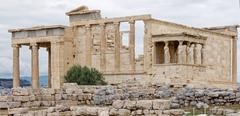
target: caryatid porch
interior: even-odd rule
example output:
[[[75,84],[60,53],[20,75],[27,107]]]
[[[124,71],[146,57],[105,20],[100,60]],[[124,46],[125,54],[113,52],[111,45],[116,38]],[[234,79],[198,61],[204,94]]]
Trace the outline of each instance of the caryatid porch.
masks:
[[[206,56],[205,57],[206,53],[205,46],[206,37],[196,35],[192,35],[187,33],[180,33],[176,34],[171,34],[155,35],[153,36],[154,48],[153,54],[154,54],[153,58],[155,62],[154,64],[183,64],[200,65],[204,65],[205,60]]]
[[[20,60],[19,62],[20,50],[21,46],[28,46],[31,50],[31,63],[32,69],[31,74],[32,72],[32,89],[36,89],[40,87],[39,82],[39,48],[42,47],[47,49],[48,53],[48,87],[51,87],[56,88],[60,87],[60,82],[62,81],[60,77],[62,76],[60,71],[62,71],[55,65],[61,65],[62,61],[58,56],[61,55],[60,50],[60,46],[63,41],[64,29],[66,28],[63,26],[43,26],[39,27],[36,27],[23,29],[15,30],[10,30],[8,31],[12,33],[12,38],[13,58],[13,88],[20,87]],[[53,76],[58,77],[60,78],[52,78]]]

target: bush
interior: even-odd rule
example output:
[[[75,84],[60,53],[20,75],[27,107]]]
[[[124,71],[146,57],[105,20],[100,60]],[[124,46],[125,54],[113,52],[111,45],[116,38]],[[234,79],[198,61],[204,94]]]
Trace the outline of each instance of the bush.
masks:
[[[101,73],[97,70],[95,68],[91,68],[91,69],[85,66],[86,67],[82,67],[78,65],[74,65],[74,66],[70,68],[67,72],[67,73],[64,77],[66,81],[66,82],[71,83],[77,83],[79,85],[104,85],[108,84],[104,81],[104,78],[102,74],[103,73]]]

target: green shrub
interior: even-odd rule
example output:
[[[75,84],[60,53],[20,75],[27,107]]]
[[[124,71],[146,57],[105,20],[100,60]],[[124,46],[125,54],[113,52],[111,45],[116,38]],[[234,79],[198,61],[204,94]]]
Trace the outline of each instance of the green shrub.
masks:
[[[91,69],[85,66],[86,67],[82,67],[79,65],[74,65],[74,66],[70,68],[67,72],[67,73],[64,77],[66,81],[66,82],[71,83],[77,83],[79,85],[104,85],[108,84],[104,81],[104,78],[102,74],[103,73],[101,73],[97,70],[95,68],[91,68]]]

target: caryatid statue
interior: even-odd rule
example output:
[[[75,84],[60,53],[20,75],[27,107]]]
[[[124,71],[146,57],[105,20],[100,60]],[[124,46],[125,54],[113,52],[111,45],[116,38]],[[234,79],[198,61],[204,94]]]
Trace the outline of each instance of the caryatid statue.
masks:
[[[194,44],[192,44],[188,46],[187,49],[187,63],[190,64],[194,64]]]
[[[170,63],[170,54],[168,44],[168,42],[165,42],[164,51],[164,61],[165,65],[166,63]]]
[[[181,64],[187,63],[186,62],[186,45],[183,45],[183,41],[180,41],[179,43],[177,55],[178,55],[178,63]]]
[[[194,52],[195,52],[195,57],[194,58],[195,64],[201,64],[201,60],[202,56],[201,51],[202,53],[201,48],[202,50],[202,45],[200,44],[196,44]]]

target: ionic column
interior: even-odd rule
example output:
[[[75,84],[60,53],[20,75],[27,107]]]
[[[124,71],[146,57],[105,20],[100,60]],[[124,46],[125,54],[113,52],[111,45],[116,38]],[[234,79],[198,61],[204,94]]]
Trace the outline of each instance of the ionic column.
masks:
[[[198,43],[196,45],[195,43],[194,56],[194,63],[199,65],[200,63],[201,65],[201,53],[202,45]]]
[[[115,22],[114,24],[115,30],[115,72],[120,72],[120,37],[119,26],[119,22]]]
[[[48,88],[51,88],[51,80],[52,76],[51,71],[51,48],[49,48],[51,47],[47,48],[48,54]]]
[[[31,44],[32,60],[32,88],[34,89],[38,89],[39,87],[39,67],[38,54],[38,50],[39,48],[37,43],[32,43],[34,44]]]
[[[202,65],[206,64],[206,59],[207,61],[206,56],[206,45],[203,44],[202,46],[201,53],[201,64],[204,64]]]
[[[169,48],[167,40],[165,43],[164,50],[164,62],[165,64],[170,63],[170,55]]]
[[[238,60],[237,57],[237,49],[238,51],[237,46],[237,36],[235,36],[232,40],[232,80],[233,84],[236,84],[237,82],[237,69],[238,71],[237,66],[238,62],[236,61]]]
[[[91,34],[91,30],[90,25],[86,25],[86,39],[85,37],[86,41],[86,57],[85,61],[86,59],[85,63],[86,61],[86,66],[91,67],[92,63],[92,46],[93,46]]]
[[[130,26],[129,39],[129,45],[130,59],[132,73],[136,72],[135,71],[135,67],[136,69],[135,64],[135,21],[131,21],[129,22]]]
[[[14,44],[12,45],[13,49],[13,88],[16,88],[20,86],[20,71],[19,56],[19,51],[20,45]]]
[[[106,47],[107,43],[106,45],[105,29],[105,24],[100,24],[100,26],[101,30],[100,28],[101,33],[100,31],[101,37],[101,42],[100,40],[101,44],[100,49],[101,47],[100,58],[101,58],[100,61],[100,67],[101,71],[105,72],[106,70],[106,52],[105,54],[106,50],[107,46]]]

